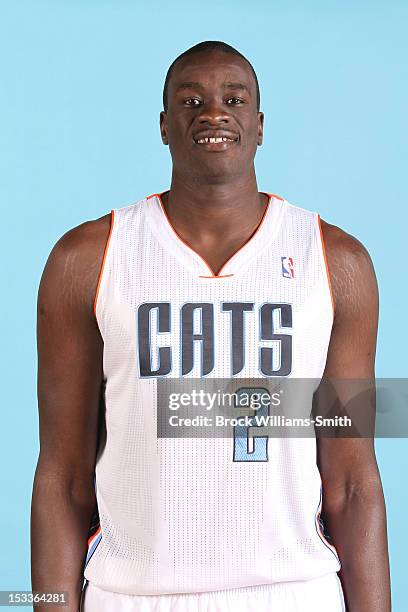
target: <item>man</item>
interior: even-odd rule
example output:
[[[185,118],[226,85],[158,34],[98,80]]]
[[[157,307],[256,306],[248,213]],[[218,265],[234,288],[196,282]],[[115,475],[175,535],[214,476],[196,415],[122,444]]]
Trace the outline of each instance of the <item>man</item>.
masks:
[[[378,315],[378,294],[374,270],[367,250],[353,237],[320,219],[319,214],[291,205],[278,196],[258,191],[253,159],[263,136],[263,115],[260,111],[257,75],[245,57],[225,43],[211,41],[198,44],[174,60],[166,76],[160,125],[163,143],[169,145],[173,163],[171,188],[72,229],[59,240],[49,256],[40,285],[38,307],[39,399],[41,449],[34,483],[32,517],[32,589],[69,591],[69,610],[78,610],[84,573],[87,584],[83,601],[84,612],[111,610],[242,610],[317,611],[386,612],[391,610],[384,498],[371,438],[268,439],[254,441],[252,450],[238,438],[156,438],[158,384],[166,378],[266,378],[272,376],[308,378],[373,379]],[[100,525],[89,530],[97,499]]]

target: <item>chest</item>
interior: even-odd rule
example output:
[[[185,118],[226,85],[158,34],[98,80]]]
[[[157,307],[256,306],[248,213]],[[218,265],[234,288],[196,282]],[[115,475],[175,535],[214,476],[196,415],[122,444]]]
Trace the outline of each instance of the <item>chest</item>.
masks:
[[[324,368],[332,323],[332,309],[322,255],[316,240],[314,217],[310,213],[299,218],[299,213],[283,222],[277,209],[257,235],[228,261],[220,275],[213,275],[199,255],[182,243],[163,222],[159,208],[140,210],[132,208],[123,211],[116,226],[103,277],[97,307],[98,319],[104,341],[104,366],[106,375],[112,375],[119,370],[139,379],[162,377],[217,377],[320,376]]]

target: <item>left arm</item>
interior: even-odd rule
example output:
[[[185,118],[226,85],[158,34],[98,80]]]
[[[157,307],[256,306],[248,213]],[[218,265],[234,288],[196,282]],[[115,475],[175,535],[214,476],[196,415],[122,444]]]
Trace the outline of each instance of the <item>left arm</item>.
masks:
[[[348,612],[391,612],[390,585],[385,505],[381,481],[375,455],[373,438],[331,438],[318,438],[318,466],[322,477],[323,489],[322,517],[339,555],[342,566],[340,575]],[[378,319],[378,289],[374,269],[369,255],[361,243],[338,228],[322,221],[322,227],[333,294],[335,314],[325,370],[323,377],[329,379],[368,379],[374,387],[375,375],[375,359]],[[340,388],[339,405],[346,405],[349,400],[344,389],[349,386],[342,384]]]

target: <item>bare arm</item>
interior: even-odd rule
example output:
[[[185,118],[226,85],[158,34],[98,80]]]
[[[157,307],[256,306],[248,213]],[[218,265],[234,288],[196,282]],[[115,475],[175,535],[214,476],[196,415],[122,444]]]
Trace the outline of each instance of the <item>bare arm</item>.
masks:
[[[319,438],[318,443],[318,462],[323,484],[323,502],[322,517],[339,554],[342,566],[340,577],[345,595],[348,612],[387,612],[391,610],[385,503],[372,438]],[[322,226],[335,306],[335,316],[324,376],[330,379],[366,379],[375,383],[375,359],[378,317],[378,291],[375,274],[371,260],[365,248],[356,239],[335,227],[322,222]],[[340,386],[340,403],[346,405],[348,401],[346,386]]]
[[[85,223],[64,235],[53,248],[46,264],[39,287],[37,319],[39,423],[40,427],[40,452],[34,480],[31,516],[31,549],[32,589],[40,591],[69,591],[69,602],[67,612],[77,612],[83,579],[83,567],[87,545],[87,538],[90,521],[96,503],[93,484],[98,432],[103,343],[93,313],[93,302],[109,227],[109,215],[98,220]],[[35,608],[50,611],[53,607]]]

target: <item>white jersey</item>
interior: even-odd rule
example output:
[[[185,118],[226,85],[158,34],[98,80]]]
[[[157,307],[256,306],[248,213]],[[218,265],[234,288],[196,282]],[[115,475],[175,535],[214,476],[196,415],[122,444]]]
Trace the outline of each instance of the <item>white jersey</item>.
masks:
[[[322,498],[321,478],[316,463],[316,438],[258,438],[257,452],[229,437],[157,437],[157,390],[161,380],[191,378],[247,378],[290,377],[322,379],[333,321],[333,302],[319,216],[270,193],[268,206],[256,233],[214,275],[204,260],[177,235],[167,216],[159,193],[135,203],[112,211],[111,226],[95,300],[95,313],[104,343],[103,363],[106,430],[100,441],[94,478],[101,526],[90,538],[84,576],[95,586],[120,593],[141,595],[208,591],[315,578],[341,569],[335,548],[324,535],[320,517]],[[311,409],[312,393],[303,397],[306,409]]]

